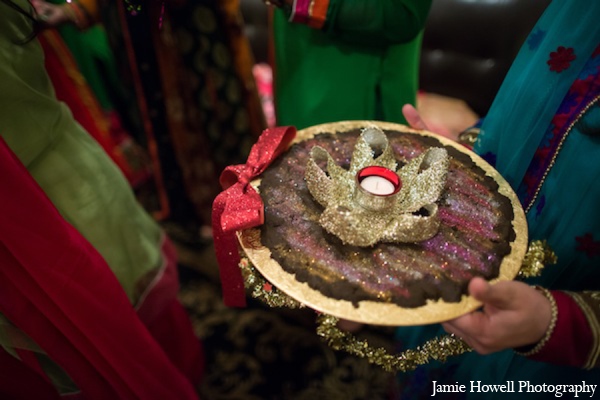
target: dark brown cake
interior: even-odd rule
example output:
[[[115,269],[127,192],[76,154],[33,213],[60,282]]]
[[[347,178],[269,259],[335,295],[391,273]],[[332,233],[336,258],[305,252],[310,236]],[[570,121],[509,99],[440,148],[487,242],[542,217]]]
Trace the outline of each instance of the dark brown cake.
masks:
[[[441,226],[437,235],[423,242],[407,244],[378,244],[372,247],[355,247],[342,244],[341,240],[325,231],[317,222],[323,208],[313,199],[306,186],[304,174],[311,148],[317,144],[327,150],[340,166],[348,168],[360,130],[343,133],[322,134],[294,145],[271,165],[261,177],[260,192],[265,205],[265,223],[261,228],[261,243],[270,249],[272,256],[284,270],[295,275],[296,279],[331,298],[349,301],[356,305],[363,300],[394,303],[405,308],[423,306],[428,299],[457,303],[466,292],[467,284],[472,277],[479,276],[489,280],[497,277],[502,259],[511,252],[510,243],[514,238],[512,205],[509,199],[497,191],[499,185],[465,154],[450,146],[445,146],[433,137],[406,132],[384,130],[401,166],[431,147],[446,147],[450,158],[446,189],[438,202]]]

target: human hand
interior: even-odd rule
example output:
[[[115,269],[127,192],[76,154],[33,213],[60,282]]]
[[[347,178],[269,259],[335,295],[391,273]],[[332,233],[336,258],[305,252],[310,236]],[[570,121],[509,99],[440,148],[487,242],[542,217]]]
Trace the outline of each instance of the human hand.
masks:
[[[410,126],[415,129],[431,131],[454,141],[458,141],[459,133],[475,124],[478,118],[463,102],[454,99],[432,94],[420,95],[418,98],[418,109],[409,104],[404,105],[402,110],[405,118]]]
[[[419,130],[430,130],[426,124],[421,117],[419,112],[413,105],[409,104],[405,104],[402,108],[403,115],[411,128]]]
[[[36,12],[36,18],[43,24],[48,27],[56,27],[68,22],[70,22],[70,15],[66,9],[67,5],[58,5],[49,3],[43,0],[32,0],[31,2]]]
[[[544,336],[550,324],[552,313],[551,305],[548,299],[536,289],[524,283],[516,281],[503,281],[493,285],[481,278],[473,278],[469,284],[469,294],[483,303],[483,309],[462,316],[442,324],[445,330],[462,339],[477,352],[481,354],[488,354],[510,348],[515,348],[536,343]]]

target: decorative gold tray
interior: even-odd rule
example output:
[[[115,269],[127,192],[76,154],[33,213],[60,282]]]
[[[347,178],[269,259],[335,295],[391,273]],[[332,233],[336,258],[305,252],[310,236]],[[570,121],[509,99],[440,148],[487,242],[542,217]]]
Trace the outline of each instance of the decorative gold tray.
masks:
[[[244,252],[263,277],[281,291],[310,308],[339,318],[374,325],[399,326],[421,325],[446,321],[472,311],[479,307],[480,303],[465,294],[460,302],[450,303],[441,300],[435,301],[430,300],[423,306],[415,308],[404,308],[394,304],[370,301],[361,301],[357,308],[349,301],[330,298],[311,288],[305,283],[297,281],[294,275],[285,271],[271,256],[271,251],[260,243],[260,227],[238,232],[238,238]],[[527,249],[528,238],[527,225],[524,212],[518,199],[510,186],[498,172],[480,157],[463,146],[431,132],[414,130],[403,125],[374,121],[348,121],[315,126],[299,131],[293,143],[309,139],[321,133],[359,129],[373,124],[384,130],[400,130],[434,137],[445,145],[451,146],[470,156],[474,163],[480,167],[499,184],[499,192],[509,198],[512,204],[514,215],[513,226],[517,237],[511,244],[511,253],[505,257],[501,265],[499,277],[490,282],[514,279],[518,273]],[[259,192],[260,180],[255,180],[252,184]]]

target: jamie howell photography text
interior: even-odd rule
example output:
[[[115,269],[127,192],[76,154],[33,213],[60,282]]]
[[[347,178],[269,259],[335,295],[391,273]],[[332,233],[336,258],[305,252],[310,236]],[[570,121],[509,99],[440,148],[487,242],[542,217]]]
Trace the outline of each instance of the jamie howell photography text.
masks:
[[[444,394],[451,393],[493,393],[520,394],[524,399],[529,394],[535,394],[544,393],[551,397],[563,397],[567,398],[592,397],[594,396],[597,385],[588,383],[586,381],[576,384],[563,384],[535,383],[528,381],[506,381],[502,383],[497,383],[491,384],[480,381],[470,381],[467,383],[441,384],[436,381],[432,381],[432,397],[439,396],[443,398]]]

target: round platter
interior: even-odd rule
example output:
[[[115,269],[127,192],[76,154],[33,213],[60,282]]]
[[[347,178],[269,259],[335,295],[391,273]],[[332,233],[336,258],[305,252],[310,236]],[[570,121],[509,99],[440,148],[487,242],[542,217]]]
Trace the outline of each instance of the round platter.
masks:
[[[406,308],[390,303],[371,301],[360,301],[357,307],[349,301],[335,299],[324,295],[320,292],[297,280],[294,275],[284,270],[279,263],[271,257],[271,251],[261,244],[261,233],[259,227],[238,232],[238,238],[243,251],[258,271],[275,287],[306,306],[318,311],[340,318],[372,325],[403,326],[421,325],[446,321],[477,309],[481,304],[468,295],[463,295],[460,302],[428,301],[425,305],[414,308]],[[473,162],[498,183],[499,187],[498,191],[509,199],[512,205],[514,216],[512,223],[516,235],[515,240],[511,242],[511,251],[502,261],[498,277],[489,282],[493,283],[503,280],[513,280],[519,271],[526,251],[528,239],[527,226],[524,212],[518,199],[510,186],[498,172],[480,157],[463,146],[443,137],[427,131],[418,131],[398,124],[375,121],[347,121],[319,125],[299,131],[293,143],[311,138],[318,134],[339,131],[346,131],[363,128],[373,124],[384,130],[399,130],[434,137],[444,145],[453,147],[470,156]],[[251,184],[260,192],[260,178]]]

